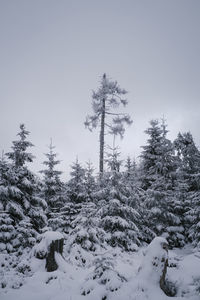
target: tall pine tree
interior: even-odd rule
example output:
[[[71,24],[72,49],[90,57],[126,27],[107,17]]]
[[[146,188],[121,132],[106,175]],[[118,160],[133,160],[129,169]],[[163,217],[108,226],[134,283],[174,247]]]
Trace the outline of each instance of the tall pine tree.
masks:
[[[3,207],[4,211],[12,221],[12,225],[15,229],[16,237],[10,247],[10,251],[16,248],[29,246],[29,245],[34,243],[37,234],[46,223],[46,219],[44,211],[46,207],[46,202],[41,199],[38,195],[39,191],[39,187],[38,180],[34,174],[27,168],[26,163],[33,161],[33,155],[26,150],[28,148],[34,145],[26,139],[29,133],[25,128],[25,124],[20,124],[20,132],[18,133],[19,139],[15,141],[13,141],[12,152],[6,153],[7,157],[10,159],[11,163],[7,164],[3,163],[4,167],[1,170],[1,192],[3,187],[5,194]],[[1,193],[1,201],[3,200]]]
[[[105,73],[101,80],[100,86],[97,92],[93,92],[92,99],[92,106],[94,114],[86,117],[85,126],[91,131],[99,125],[100,125],[100,139],[99,137],[100,144],[99,169],[100,175],[104,170],[104,152],[106,128],[109,134],[118,135],[122,138],[124,134],[125,130],[124,124],[131,125],[132,121],[129,115],[123,113],[113,112],[113,109],[115,109],[121,105],[126,106],[128,102],[123,97],[127,92],[118,85],[117,81],[113,81],[109,80]]]
[[[156,120],[150,121],[150,127],[145,132],[149,137],[147,141],[147,145],[142,147],[143,149],[141,157],[142,159],[142,186],[145,190],[146,196],[145,202],[146,212],[145,220],[153,231],[158,235],[164,235],[169,241],[171,246],[183,245],[184,239],[183,233],[184,229],[182,225],[181,218],[179,213],[180,203],[175,197],[174,190],[174,179],[176,168],[174,157],[173,144],[166,138],[167,132],[166,125],[163,119],[161,124]]]

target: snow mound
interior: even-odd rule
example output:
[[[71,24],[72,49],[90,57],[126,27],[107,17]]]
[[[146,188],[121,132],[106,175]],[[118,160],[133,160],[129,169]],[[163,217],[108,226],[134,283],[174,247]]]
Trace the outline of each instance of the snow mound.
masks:
[[[139,274],[148,281],[150,280],[155,282],[159,282],[164,266],[165,261],[168,259],[168,243],[166,239],[162,237],[157,237],[153,239],[153,240],[148,246],[144,252],[144,258],[142,263],[139,269]]]
[[[39,244],[35,245],[33,251],[34,255],[38,258],[42,259],[45,258],[46,255],[48,251],[50,245],[53,241],[58,240],[64,239],[64,236],[60,232],[48,231],[42,234],[42,238]]]
[[[109,248],[98,253],[88,254],[88,264],[83,266],[78,266],[76,261],[73,261],[75,253],[70,252],[65,260],[59,253],[55,252],[55,258],[58,268],[56,271],[48,273],[45,268],[45,260],[38,259],[29,252],[24,252],[22,256],[17,256],[13,254],[0,254],[0,300],[11,300],[15,299],[22,300],[35,300],[37,299],[48,300],[52,299],[57,300],[100,300],[104,299],[109,300],[167,300],[171,299],[160,289],[159,282],[160,271],[159,266],[153,265],[154,262],[158,263],[156,256],[162,263],[162,258],[167,256],[167,250],[162,248],[165,247],[166,239],[160,237],[153,240],[151,244],[145,248],[141,248],[138,252],[127,253],[118,248]],[[177,293],[173,298],[179,300],[199,300],[200,288],[200,256],[199,252],[195,252],[191,245],[186,248],[169,250],[169,265],[167,273],[170,282],[175,282],[177,289]],[[48,240],[52,240],[52,235],[47,234]]]

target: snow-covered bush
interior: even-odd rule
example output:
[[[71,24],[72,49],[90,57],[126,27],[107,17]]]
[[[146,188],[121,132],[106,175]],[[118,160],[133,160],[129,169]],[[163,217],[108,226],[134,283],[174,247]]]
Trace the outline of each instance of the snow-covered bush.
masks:
[[[107,256],[103,256],[94,260],[94,267],[95,265],[94,271],[91,272],[86,279],[84,283],[84,285],[81,290],[81,294],[85,296],[91,293],[96,289],[98,289],[98,286],[104,286],[103,291],[104,289],[104,295],[102,295],[102,299],[106,299],[107,295],[111,292],[115,292],[115,291],[119,290],[123,283],[127,281],[126,278],[114,269],[114,262],[113,258]]]

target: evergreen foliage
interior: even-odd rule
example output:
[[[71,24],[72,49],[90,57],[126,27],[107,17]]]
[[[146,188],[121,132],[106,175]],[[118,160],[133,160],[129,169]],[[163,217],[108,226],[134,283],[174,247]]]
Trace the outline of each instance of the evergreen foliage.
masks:
[[[62,172],[57,170],[55,170],[55,166],[57,166],[60,162],[60,161],[56,159],[57,154],[53,152],[54,148],[55,148],[52,144],[52,139],[49,146],[49,152],[45,154],[45,155],[47,159],[43,163],[46,167],[46,169],[39,171],[44,174],[44,184],[42,192],[43,192],[43,196],[48,204],[48,209],[50,213],[54,208],[59,208],[62,204],[61,194],[62,188],[62,184],[59,176],[63,173]]]
[[[92,106],[94,114],[90,116],[87,116],[85,123],[84,123],[87,128],[91,131],[96,128],[100,125],[100,147],[99,168],[99,172],[103,174],[104,168],[104,144],[105,132],[107,128],[109,134],[111,134],[115,136],[118,135],[122,138],[124,134],[125,130],[124,124],[130,125],[133,122],[128,114],[113,112],[112,109],[115,109],[121,105],[126,106],[129,102],[125,99],[123,97],[127,92],[118,85],[117,81],[112,81],[107,78],[106,74],[104,74],[101,80],[100,86],[96,93],[93,90],[92,101]]]
[[[150,242],[157,234],[166,237],[171,247],[181,247],[187,242],[191,242],[196,246],[200,248],[200,153],[190,133],[179,133],[173,144],[167,137],[168,130],[165,121],[152,120],[149,127],[145,132],[148,136],[147,143],[142,149],[140,164],[128,157],[124,164],[120,157],[118,147],[109,148],[105,161],[109,169],[95,178],[93,165],[89,161],[84,169],[77,159],[71,166],[70,180],[64,184],[60,178],[61,172],[55,169],[59,163],[51,141],[44,164],[47,168],[41,171],[44,176],[42,180],[30,171],[26,164],[33,161],[33,155],[26,150],[33,146],[27,139],[29,133],[25,128],[24,124],[20,125],[19,139],[13,142],[12,151],[0,157],[0,248],[3,253],[17,251],[22,254],[24,248],[33,246],[39,233],[48,225],[52,230],[58,230],[63,232],[67,238],[68,251],[73,251],[77,260],[84,264],[88,251],[92,253],[108,246],[119,247],[126,251],[135,251],[141,244]],[[98,92],[94,94],[94,105],[96,113],[101,111],[99,103],[104,86],[108,108],[111,108],[115,104],[115,97],[111,99],[111,89],[121,91],[117,84],[111,82],[105,77],[102,82],[102,86]],[[114,128],[112,132],[114,139],[116,133]]]
[[[0,204],[2,211],[2,216],[1,223],[5,225],[8,224],[15,227],[15,232],[10,235],[14,238],[12,242],[12,247],[9,245],[9,251],[13,251],[17,248],[21,247],[25,247],[34,243],[36,239],[37,234],[46,223],[46,217],[44,211],[46,207],[46,202],[38,196],[39,188],[37,177],[25,166],[26,162],[31,162],[33,158],[32,154],[26,152],[27,148],[34,145],[28,141],[26,139],[29,132],[25,130],[24,123],[20,126],[19,141],[14,141],[12,147],[13,151],[6,154],[11,161],[11,163],[7,163],[4,158],[1,159],[0,168]]]
[[[33,145],[31,142],[27,141],[27,136],[29,135],[29,131],[26,130],[24,124],[20,124],[20,131],[17,135],[21,138],[19,140],[15,141],[13,141],[13,145],[11,148],[14,150],[11,152],[6,153],[7,157],[12,160],[16,168],[24,166],[26,162],[32,162],[34,157],[31,153],[26,152],[26,151],[28,147],[32,147]]]
[[[73,163],[71,167],[71,173],[70,171],[71,178],[68,183],[69,191],[69,197],[72,202],[80,203],[81,202],[85,201],[84,196],[84,185],[85,171],[84,169],[78,161],[78,159],[75,160],[77,161]]]
[[[101,219],[100,224],[107,233],[106,238],[107,243],[114,247],[118,246],[128,251],[135,251],[140,243],[139,239],[140,233],[138,228],[139,220],[140,216],[135,207],[130,207],[126,186],[124,186],[121,173],[119,171],[119,153],[114,149],[111,157],[111,161],[109,165],[112,171],[108,172],[109,179],[108,182],[105,175],[105,183],[108,187],[106,198],[100,199],[100,211]],[[103,177],[101,180],[103,181]]]
[[[192,136],[190,132],[182,133],[184,134],[179,133],[177,139],[175,139],[174,144],[177,154],[176,159],[177,157],[178,173],[181,178],[181,182],[182,186],[178,185],[178,193],[182,192],[181,197],[182,195],[183,205],[182,213],[184,216],[184,223],[186,231],[186,235],[189,239],[196,246],[200,246],[200,211],[199,207],[200,201],[199,202],[200,188],[200,152],[196,146]]]
[[[194,142],[193,138],[190,132],[186,132],[188,133],[182,133],[184,134],[179,133],[177,139],[175,139],[174,144],[177,155],[178,167],[183,174],[184,179],[187,181],[189,190],[194,191],[200,188],[200,182],[199,178],[200,168],[200,152],[196,146]]]
[[[179,246],[184,244],[183,227],[179,208],[181,205],[181,199],[175,197],[174,188],[174,179],[176,168],[173,146],[171,142],[166,137],[167,131],[165,122],[162,119],[162,125],[159,124],[158,120],[152,120],[150,123],[150,127],[145,131],[149,136],[147,141],[147,145],[142,147],[143,151],[141,156],[142,160],[142,186],[145,190],[146,195],[145,204],[147,211],[146,216],[151,228],[158,235],[164,235],[169,241],[171,246]]]
[[[55,147],[55,146],[52,145],[52,139],[50,142],[49,148],[49,152],[45,154],[46,158],[47,158],[43,163],[46,167],[46,169],[39,171],[44,175],[43,180],[43,182],[41,190],[41,197],[43,197],[47,203],[47,210],[46,212],[48,220],[48,226],[53,230],[58,230],[58,229],[63,227],[63,220],[61,215],[60,212],[61,207],[63,207],[64,199],[64,186],[60,179],[60,174],[61,176],[62,172],[55,169],[56,167],[60,162],[60,161],[56,159],[57,155],[54,151]]]

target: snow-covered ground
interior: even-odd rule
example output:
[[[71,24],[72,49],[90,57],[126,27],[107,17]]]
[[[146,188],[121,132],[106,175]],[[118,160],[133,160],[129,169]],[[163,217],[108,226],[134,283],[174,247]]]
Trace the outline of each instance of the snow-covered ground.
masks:
[[[38,259],[34,257],[33,252],[24,254],[18,258],[13,255],[1,254],[0,257],[1,268],[0,273],[0,284],[1,282],[0,297],[1,300],[100,300],[162,300],[172,298],[165,295],[157,283],[153,281],[150,272],[146,279],[143,273],[138,271],[145,261],[144,253],[146,249],[142,247],[138,252],[132,253],[123,252],[119,249],[107,249],[93,255],[77,248],[69,255],[65,250],[64,255],[65,259],[57,253],[56,260],[59,266],[59,270],[48,273],[45,270],[45,260]],[[195,251],[189,246],[182,249],[169,250],[169,266],[167,272],[167,279],[176,290],[175,299],[200,300],[200,252]],[[82,264],[76,255],[83,257]]]

